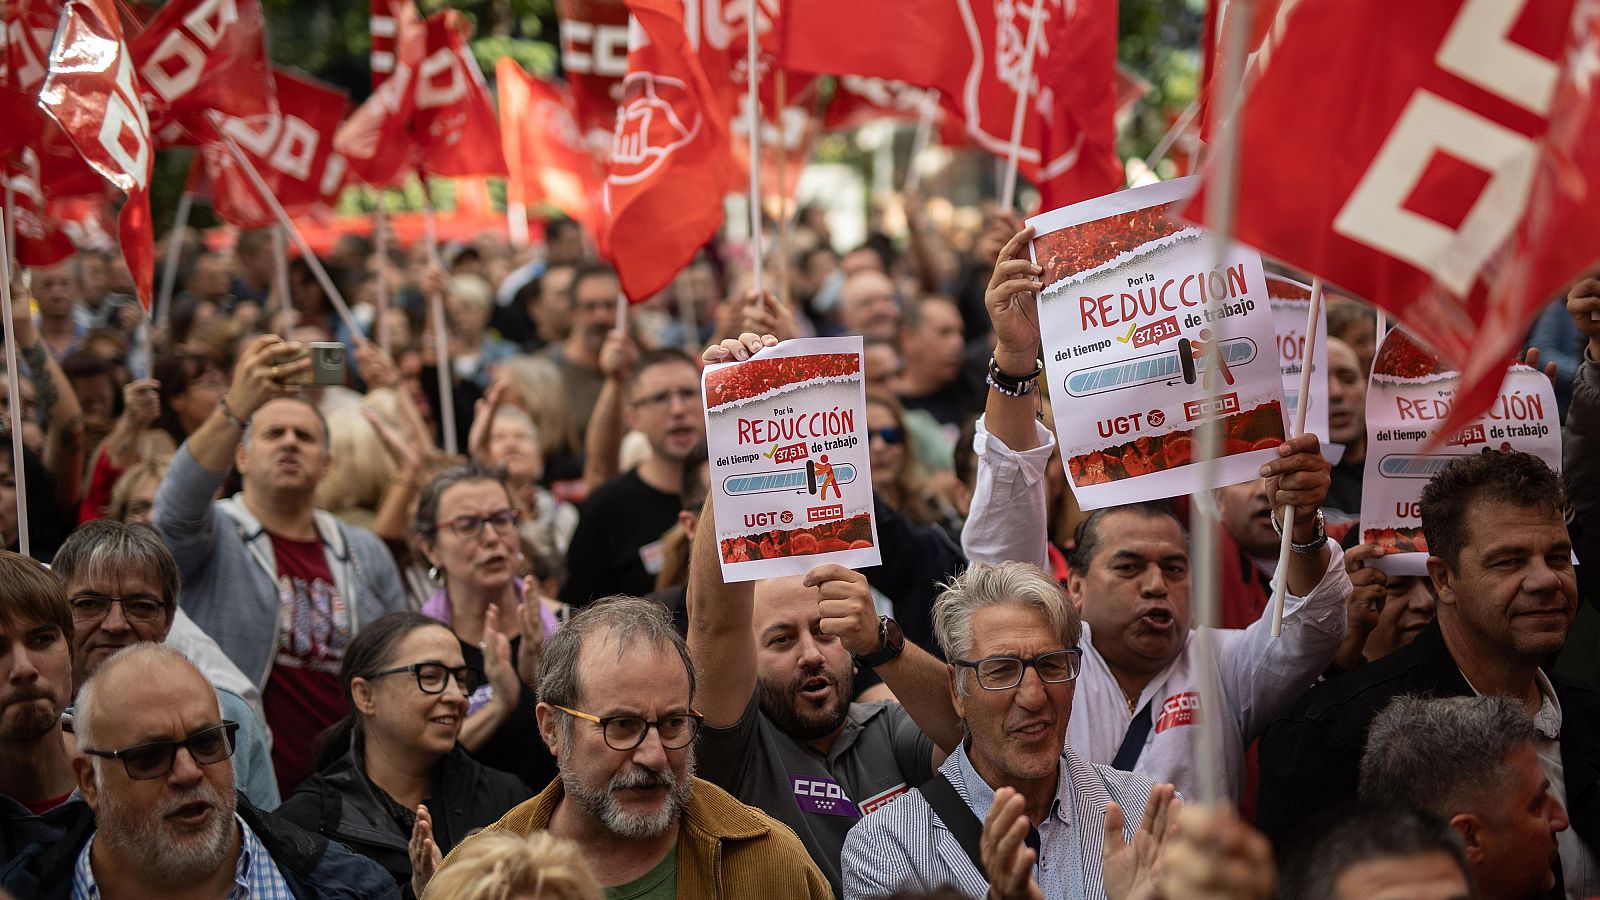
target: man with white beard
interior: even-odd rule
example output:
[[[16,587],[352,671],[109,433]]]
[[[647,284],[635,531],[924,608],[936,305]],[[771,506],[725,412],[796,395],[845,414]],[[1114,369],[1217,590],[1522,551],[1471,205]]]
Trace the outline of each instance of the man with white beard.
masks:
[[[686,645],[661,605],[634,597],[611,597],[582,609],[551,636],[542,654],[537,712],[541,735],[557,759],[560,775],[542,792],[481,832],[526,835],[542,830],[576,843],[600,883],[618,896],[700,898],[831,898],[830,887],[792,830],[694,775],[694,742],[702,720],[693,707],[696,678]],[[477,837],[460,844],[440,868],[447,868]]]
[[[237,724],[222,720],[215,691],[205,677],[174,648],[146,641],[119,652],[103,663],[79,692],[73,725],[81,754],[72,760],[80,792],[96,814],[93,824],[70,834],[41,860],[42,879],[34,896],[107,900],[138,898],[295,897],[388,900],[399,896],[399,889],[382,866],[253,808],[236,793],[232,757]]]

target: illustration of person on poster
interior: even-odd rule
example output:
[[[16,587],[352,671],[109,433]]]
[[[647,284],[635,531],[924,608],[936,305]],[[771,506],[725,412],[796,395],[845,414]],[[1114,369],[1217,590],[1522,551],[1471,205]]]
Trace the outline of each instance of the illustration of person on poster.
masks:
[[[1063,458],[1077,501],[1083,510],[1173,496],[1254,479],[1286,437],[1285,403],[1268,292],[1259,254],[1241,245],[1229,243],[1222,267],[1216,267],[1216,238],[1176,216],[1197,185],[1187,177],[1117,193],[1033,217],[1032,260],[1044,270],[1039,312],[1044,359]],[[1203,421],[1218,417],[1225,441],[1210,485],[1197,484],[1196,432]]]
[[[1429,479],[1458,456],[1476,454],[1487,448],[1524,451],[1538,456],[1558,473],[1562,466],[1561,434],[1554,390],[1547,375],[1525,365],[1511,365],[1490,411],[1434,448],[1427,448],[1449,415],[1459,381],[1459,373],[1448,370],[1434,353],[1398,327],[1387,333],[1376,353],[1366,401],[1368,452],[1362,487],[1362,543],[1380,543],[1386,554],[1367,563],[1393,575],[1426,575],[1427,545],[1421,526],[1420,497]]]
[[[866,418],[861,336],[791,340],[763,349],[744,362],[708,365],[702,380],[712,492],[723,578],[729,583],[798,574],[827,561],[857,569],[882,563],[875,526]]]

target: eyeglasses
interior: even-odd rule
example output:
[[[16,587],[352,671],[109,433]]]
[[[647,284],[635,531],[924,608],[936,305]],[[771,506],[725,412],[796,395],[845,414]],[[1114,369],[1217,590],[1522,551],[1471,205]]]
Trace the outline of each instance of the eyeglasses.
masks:
[[[868,429],[869,442],[872,438],[880,438],[888,445],[893,446],[900,445],[905,440],[905,433],[903,428],[892,426],[879,429]]]
[[[693,711],[686,713],[665,716],[657,720],[649,721],[637,716],[617,716],[601,717],[560,706],[554,707],[568,714],[601,725],[605,742],[611,749],[619,751],[630,751],[642,744],[648,731],[652,726],[656,729],[664,749],[671,750],[682,749],[693,742],[703,721],[703,716]]]
[[[1035,669],[1041,681],[1047,683],[1062,683],[1074,680],[1080,672],[1082,650],[1071,648],[1039,655],[1029,659],[1001,656],[990,657],[972,661],[959,659],[951,660],[955,665],[975,669],[979,686],[990,691],[1008,690],[1019,685],[1026,669],[1031,667]]]
[[[639,408],[669,405],[672,400],[679,400],[686,406],[698,406],[700,399],[699,389],[683,388],[666,390],[633,400],[633,405]]]
[[[450,676],[454,678],[464,694],[471,695],[477,687],[485,683],[483,673],[470,667],[464,666],[451,668],[437,662],[421,662],[380,671],[365,677],[369,680],[389,675],[404,673],[414,673],[419,690],[428,694],[440,694],[445,690]]]
[[[79,748],[81,752],[93,756],[121,760],[130,779],[147,780],[164,777],[172,771],[178,748],[186,749],[197,765],[212,765],[230,758],[235,751],[235,737],[240,725],[230,721],[225,721],[220,725],[201,730],[183,740],[153,742],[122,750],[108,751]]]
[[[447,528],[458,537],[466,539],[475,539],[481,536],[486,524],[493,525],[497,531],[503,532],[514,529],[520,521],[521,514],[518,510],[507,508],[485,516],[469,515],[459,516],[441,523],[440,527]]]
[[[124,618],[133,622],[147,623],[159,620],[166,610],[165,604],[151,597],[141,596],[123,598],[89,593],[74,595],[69,601],[74,619],[81,622],[99,621],[107,615],[112,604],[121,604]]]

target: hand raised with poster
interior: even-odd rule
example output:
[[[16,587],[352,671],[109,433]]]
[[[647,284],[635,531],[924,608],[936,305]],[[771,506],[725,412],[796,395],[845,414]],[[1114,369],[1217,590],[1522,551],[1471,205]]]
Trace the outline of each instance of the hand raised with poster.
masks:
[[[1333,662],[1346,672],[1360,664],[1368,638],[1379,625],[1385,609],[1388,576],[1379,568],[1365,566],[1365,560],[1384,555],[1383,545],[1364,543],[1350,549],[1344,556],[1344,566],[1354,588],[1346,600],[1347,618],[1346,634]]]
[[[1038,292],[1042,289],[1041,268],[1033,263],[1029,256],[1029,245],[1035,233],[1031,227],[1016,233],[999,253],[985,296],[985,303],[996,336],[995,359],[1003,373],[1021,375],[1034,371],[1039,354],[1040,336],[1037,303]]]
[[[869,654],[879,649],[880,637],[880,622],[866,578],[858,572],[836,564],[825,564],[812,569],[805,577],[804,586],[819,588],[820,629],[825,634],[839,637],[847,650],[857,656]]]
[[[1588,352],[1591,357],[1600,358],[1600,271],[1592,271],[1572,285],[1567,296],[1567,310],[1577,329],[1588,340]]]
[[[702,362],[709,364],[745,361],[765,347],[775,346],[779,340],[771,334],[763,335],[747,332],[736,338],[730,338],[709,346],[702,354]]]
[[[23,275],[23,268],[17,260],[13,259],[10,266],[11,280],[12,324],[19,351],[32,347],[37,340],[32,317],[31,304],[31,293],[26,284]]]
[[[626,381],[638,356],[638,346],[624,328],[615,328],[608,332],[603,342],[598,359],[602,374],[605,378],[617,382]]]
[[[1521,362],[1525,365],[1536,370],[1540,370],[1541,350],[1537,347],[1530,347],[1525,352]],[[1553,360],[1545,363],[1542,370],[1552,384],[1556,383],[1558,371],[1557,363]]]
[[[1331,486],[1331,467],[1320,451],[1320,441],[1316,435],[1308,433],[1294,437],[1278,447],[1279,458],[1263,465],[1259,472],[1267,481],[1266,489],[1275,512],[1286,506],[1295,506],[1294,542],[1307,544],[1315,538],[1315,514],[1324,502]]]
[[[769,291],[763,291],[758,294],[752,290],[743,297],[743,309],[742,322],[744,330],[758,334],[771,334],[781,341],[799,336],[792,310]]]

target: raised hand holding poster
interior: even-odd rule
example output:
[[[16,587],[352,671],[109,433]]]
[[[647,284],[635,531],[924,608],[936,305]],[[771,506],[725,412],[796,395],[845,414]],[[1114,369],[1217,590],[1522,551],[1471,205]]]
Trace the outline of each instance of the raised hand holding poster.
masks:
[[[1361,509],[1362,542],[1383,545],[1386,554],[1367,563],[1395,575],[1425,575],[1429,553],[1421,526],[1420,497],[1429,479],[1457,457],[1481,452],[1485,448],[1526,451],[1543,459],[1554,471],[1562,470],[1561,437],[1554,389],[1546,375],[1522,364],[1511,366],[1489,411],[1430,452],[1425,449],[1449,415],[1459,384],[1459,373],[1447,370],[1435,354],[1398,328],[1390,330],[1378,348],[1366,398],[1367,452],[1363,478]]]
[[[1275,448],[1285,440],[1284,396],[1267,287],[1258,253],[1241,245],[1229,244],[1222,268],[1215,268],[1216,238],[1174,214],[1196,187],[1195,179],[1184,178],[1116,193],[1031,218],[1033,261],[1044,269],[1039,307],[1043,352],[1062,455],[1077,501],[1084,510],[1171,496],[1256,479],[1260,465],[1276,457]],[[1224,441],[1212,484],[1198,484],[1196,429],[1209,417],[1220,417]],[[1214,298],[1216,319],[1206,307]]]
[[[881,564],[873,508],[862,360],[863,338],[854,336],[785,341],[756,353],[748,361],[707,365],[702,384],[718,549],[724,579],[729,583],[804,573],[826,561],[857,568]]]

